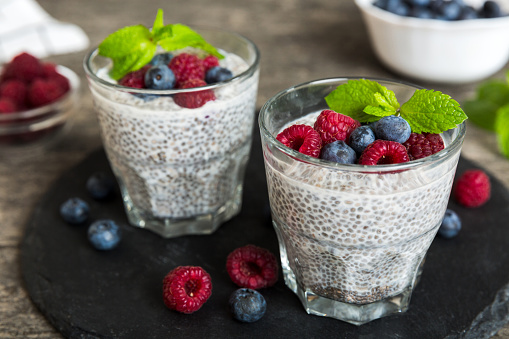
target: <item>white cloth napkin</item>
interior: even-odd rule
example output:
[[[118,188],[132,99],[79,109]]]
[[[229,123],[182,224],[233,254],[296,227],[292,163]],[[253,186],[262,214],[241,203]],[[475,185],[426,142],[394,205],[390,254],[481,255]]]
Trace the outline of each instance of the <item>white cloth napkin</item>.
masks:
[[[16,55],[22,52],[27,52],[39,58],[47,57],[51,55],[64,54],[80,51],[86,49],[89,45],[89,39],[83,30],[79,27],[73,24],[58,21],[52,17],[34,0],[0,0],[0,64],[7,62]]]

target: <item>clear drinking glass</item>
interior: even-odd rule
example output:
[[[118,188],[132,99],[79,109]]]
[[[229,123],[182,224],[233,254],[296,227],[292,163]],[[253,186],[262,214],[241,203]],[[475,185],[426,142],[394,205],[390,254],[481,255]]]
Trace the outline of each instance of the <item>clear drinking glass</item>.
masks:
[[[290,88],[271,98],[261,109],[259,121],[273,224],[278,237],[282,266],[286,285],[296,293],[308,313],[335,318],[354,324],[359,325],[387,315],[407,311],[412,291],[420,275],[425,255],[439,227],[446,209],[465,132],[465,124],[441,134],[446,146],[444,150],[426,158],[400,164],[369,166],[336,164],[309,157],[286,147],[275,138],[284,127],[296,119],[328,108],[324,98],[339,85],[348,82],[347,77],[313,81]],[[418,88],[401,82],[373,79],[395,92],[398,101],[404,104]]]
[[[197,88],[165,90],[133,89],[121,86],[108,79],[107,75],[112,61],[99,55],[95,49],[85,58],[84,65],[98,117],[103,144],[110,164],[119,184],[129,222],[133,225],[151,230],[166,238],[192,234],[210,234],[240,211],[241,205],[244,174],[250,151],[259,76],[259,51],[251,41],[237,34],[218,30],[196,30],[210,43],[221,51],[237,55],[233,78],[224,82]],[[172,98],[178,95],[191,96],[204,91],[213,91],[216,99],[194,109],[179,107]]]

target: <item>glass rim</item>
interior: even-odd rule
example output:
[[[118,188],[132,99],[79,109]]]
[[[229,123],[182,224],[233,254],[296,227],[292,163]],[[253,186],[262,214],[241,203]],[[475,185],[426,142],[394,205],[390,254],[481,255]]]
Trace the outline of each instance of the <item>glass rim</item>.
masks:
[[[466,122],[464,121],[456,127],[458,133],[451,143],[442,150],[427,157],[397,164],[366,165],[352,164],[344,164],[336,163],[308,156],[286,146],[278,140],[269,131],[265,125],[264,121],[269,107],[280,98],[294,91],[314,85],[338,83],[353,80],[364,79],[407,86],[417,89],[424,89],[424,87],[404,81],[383,78],[369,77],[351,77],[336,77],[326,78],[308,81],[288,88],[279,92],[269,99],[261,108],[258,119],[259,126],[262,139],[264,138],[284,154],[301,162],[324,168],[355,172],[372,173],[381,173],[397,171],[408,170],[429,165],[438,162],[443,161],[461,149],[463,139],[466,133]]]
[[[225,81],[204,86],[192,88],[182,89],[155,90],[153,89],[140,89],[123,86],[105,80],[97,76],[92,69],[92,60],[99,55],[98,52],[98,46],[91,49],[85,56],[83,61],[83,65],[86,75],[95,82],[107,88],[118,90],[124,92],[157,95],[169,95],[186,92],[197,92],[207,90],[212,90],[227,86],[250,78],[256,71],[259,67],[260,61],[260,51],[254,42],[245,36],[238,33],[225,30],[209,28],[194,28],[198,31],[203,31],[214,32],[226,34],[233,36],[251,46],[254,52],[254,60],[245,71]]]

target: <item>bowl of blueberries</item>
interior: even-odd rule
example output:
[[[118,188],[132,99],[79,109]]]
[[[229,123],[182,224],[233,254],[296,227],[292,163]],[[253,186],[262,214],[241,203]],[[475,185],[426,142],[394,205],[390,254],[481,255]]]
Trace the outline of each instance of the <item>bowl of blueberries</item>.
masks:
[[[380,62],[393,71],[407,77],[424,81],[449,84],[462,84],[478,81],[493,75],[504,67],[509,60],[509,0],[355,0],[365,23],[372,47]]]

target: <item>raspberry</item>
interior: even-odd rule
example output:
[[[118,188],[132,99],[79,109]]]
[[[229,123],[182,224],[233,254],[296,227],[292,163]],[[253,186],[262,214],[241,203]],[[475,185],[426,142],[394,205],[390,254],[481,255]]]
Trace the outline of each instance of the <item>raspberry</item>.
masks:
[[[219,66],[219,62],[218,58],[212,55],[209,55],[202,60],[202,61],[204,68],[205,72],[206,72],[213,67],[215,67]]]
[[[489,200],[491,193],[491,188],[490,179],[484,171],[476,169],[477,170],[467,170],[460,176],[454,188],[454,196],[459,203],[466,207],[479,207]]]
[[[8,98],[6,98],[0,97],[0,113],[11,113],[16,111],[16,105]]]
[[[318,132],[324,144],[327,144],[337,140],[342,140],[347,142],[349,137],[353,130],[360,126],[359,122],[347,116],[336,112],[331,110],[323,110],[318,117],[314,125],[314,129]]]
[[[40,78],[42,79],[37,79],[32,82],[28,90],[28,100],[32,107],[39,107],[50,103],[55,101],[59,98],[64,94],[65,94],[65,90],[59,86],[57,82],[51,79],[47,80]]]
[[[198,56],[186,53],[182,53],[178,55],[173,57],[168,65],[174,73],[176,80],[177,87],[181,87],[186,80],[195,79],[205,79],[205,70],[204,65],[202,61]]]
[[[364,165],[376,165],[391,164],[407,162],[409,161],[409,157],[407,153],[406,148],[401,144],[397,142],[378,139],[373,142],[372,144],[368,145],[361,155],[359,159],[359,164]]]
[[[421,133],[423,134],[411,133],[407,141],[403,143],[403,144],[407,150],[410,160],[420,159],[429,156],[438,152],[444,149],[444,143],[442,138],[439,134]]]
[[[212,294],[212,284],[210,275],[202,268],[198,266],[179,266],[167,274],[163,280],[163,299],[166,306],[171,309],[179,312],[189,314],[199,310]]]
[[[278,266],[276,258],[271,252],[266,249],[251,245],[247,245],[236,249],[228,255],[226,266],[227,271],[232,281],[239,286],[256,290],[262,288],[269,287],[275,284],[278,279]]]
[[[27,83],[33,81],[34,79],[42,76],[43,70],[42,66],[39,60],[35,57],[27,53],[21,53],[12,59],[11,62],[6,65],[4,69],[3,78],[4,80],[9,79],[17,79]]]
[[[179,106],[189,108],[197,108],[205,105],[208,101],[212,101],[216,99],[213,90],[203,90],[203,91],[180,93],[174,95],[174,100]],[[182,89],[200,87],[208,85],[204,80],[196,79],[191,79],[185,82],[178,88]]]
[[[276,139],[282,143],[286,146],[298,151],[303,154],[308,155],[312,157],[319,158],[320,152],[322,145],[322,141],[318,132],[314,130],[311,126],[305,125],[292,125],[281,132],[277,135]]]
[[[0,85],[0,97],[7,98],[11,100],[19,109],[25,106],[26,99],[27,93],[27,87],[24,82],[16,79],[12,79],[4,82]]]
[[[147,65],[142,68],[136,71],[131,72],[127,74],[121,79],[118,81],[119,85],[132,88],[145,88],[145,83],[144,79],[146,71],[152,66],[148,65]]]

